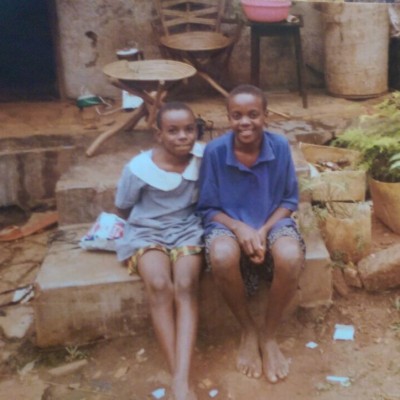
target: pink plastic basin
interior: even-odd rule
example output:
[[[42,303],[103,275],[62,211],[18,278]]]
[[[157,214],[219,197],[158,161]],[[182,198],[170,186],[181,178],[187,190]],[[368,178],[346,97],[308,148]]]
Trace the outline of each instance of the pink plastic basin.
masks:
[[[247,18],[252,21],[261,22],[278,22],[284,20],[288,17],[291,4],[291,1],[281,0],[241,0],[242,9]]]

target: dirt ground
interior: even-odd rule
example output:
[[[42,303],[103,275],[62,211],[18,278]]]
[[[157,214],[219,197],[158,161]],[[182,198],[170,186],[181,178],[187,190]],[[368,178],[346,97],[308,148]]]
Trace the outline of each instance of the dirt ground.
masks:
[[[193,365],[193,379],[201,400],[212,398],[213,390],[217,390],[216,399],[272,399],[277,400],[296,399],[300,400],[319,399],[324,400],[343,399],[400,400],[400,289],[374,294],[358,289],[352,289],[347,299],[335,294],[332,307],[305,312],[301,310],[288,317],[280,332],[279,340],[286,355],[292,359],[290,374],[286,381],[273,385],[263,379],[253,380],[243,376],[234,369],[236,349],[238,344],[238,330],[235,324],[225,327],[218,332],[206,333],[200,329]],[[165,363],[151,331],[147,334],[97,342],[87,346],[50,349],[39,349],[34,346],[34,331],[22,339],[0,339],[1,358],[0,373],[0,399],[59,400],[107,399],[138,400],[152,398],[152,392],[159,388],[166,388],[170,379]],[[12,283],[21,286],[32,282],[45,252],[48,239],[54,233],[54,229],[19,241],[0,244],[1,286],[2,291]],[[387,230],[380,222],[373,219],[373,252],[400,242],[400,237]],[[355,327],[354,341],[334,341],[333,336],[335,324],[349,324]],[[52,376],[49,371],[68,362],[85,360],[85,365],[77,371],[61,376]],[[326,377],[331,375],[349,377],[349,384],[345,386],[327,381]],[[10,310],[24,306],[0,307],[0,314],[5,316]],[[313,349],[305,346],[311,341],[319,345]],[[18,269],[19,282],[12,281]]]
[[[215,399],[228,400],[252,399],[257,400],[317,399],[326,400],[348,399],[361,400],[400,400],[400,288],[388,292],[368,293],[362,289],[352,289],[346,299],[335,293],[331,307],[309,311],[300,310],[288,317],[280,332],[279,341],[286,355],[291,358],[291,373],[285,381],[274,385],[264,379],[254,380],[244,377],[235,370],[235,356],[239,341],[237,325],[233,323],[216,332],[206,332],[200,327],[193,365],[192,379],[201,400],[210,399],[215,394]],[[109,399],[140,400],[155,398],[152,394],[157,388],[167,388],[170,380],[166,365],[151,331],[146,334],[111,340],[102,340],[87,346],[44,349],[35,348],[34,330],[32,326],[23,339],[9,338],[0,330],[0,400],[105,400]],[[9,243],[0,243],[0,317],[21,309],[31,309],[31,301],[24,305],[2,306],[8,300],[9,294],[4,292],[33,282],[46,252],[48,243],[56,229],[48,231]],[[373,218],[373,252],[400,243],[400,236],[394,234]],[[0,227],[21,222],[26,218],[17,208],[0,209]],[[349,324],[355,327],[354,341],[333,341],[335,324]],[[83,361],[81,368],[61,376],[51,375],[52,369],[72,361]],[[320,110],[326,120],[332,119],[332,105],[327,101],[314,98],[324,106]],[[349,377],[349,383],[344,386],[326,381],[326,376]],[[3,108],[0,120],[19,117],[11,110]],[[23,122],[35,134],[35,124],[31,121],[37,114],[33,112]],[[297,118],[305,118],[288,103],[281,111],[292,111]],[[319,346],[313,349],[305,346],[313,341]],[[54,124],[49,122],[48,131],[52,130]]]

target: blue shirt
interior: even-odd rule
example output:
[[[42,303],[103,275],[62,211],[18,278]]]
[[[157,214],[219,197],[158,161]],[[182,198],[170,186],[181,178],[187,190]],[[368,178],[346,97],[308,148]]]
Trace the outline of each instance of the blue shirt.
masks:
[[[206,147],[201,168],[199,181],[200,195],[197,208],[198,212],[202,217],[206,236],[214,228],[226,228],[225,226],[212,220],[214,216],[221,212],[236,220],[241,221],[256,229],[260,228],[268,219],[275,210],[280,207],[295,211],[298,205],[298,184],[294,165],[288,141],[284,136],[264,131],[259,157],[255,163],[249,168],[240,163],[236,158],[234,152],[234,132],[228,132],[222,136],[210,142]],[[284,218],[276,223],[273,228],[284,225],[294,225],[294,221],[290,218]]]

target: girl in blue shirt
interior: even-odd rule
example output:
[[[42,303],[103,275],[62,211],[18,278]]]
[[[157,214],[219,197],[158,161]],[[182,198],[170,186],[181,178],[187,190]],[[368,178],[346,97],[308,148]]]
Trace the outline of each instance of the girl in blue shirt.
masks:
[[[207,262],[212,269],[216,283],[241,327],[241,341],[236,364],[239,371],[250,377],[259,378],[263,372],[269,381],[274,382],[287,377],[290,364],[277,345],[276,335],[284,311],[296,293],[299,275],[304,263],[305,246],[291,215],[297,209],[298,199],[297,179],[288,141],[285,137],[264,130],[267,101],[264,94],[259,88],[249,85],[241,85],[232,90],[228,97],[227,108],[231,131],[209,143],[205,150],[200,175],[200,196],[197,211],[202,215],[205,230]],[[249,312],[246,295],[255,289],[258,276],[271,274],[273,266],[273,275],[263,327],[259,330]]]

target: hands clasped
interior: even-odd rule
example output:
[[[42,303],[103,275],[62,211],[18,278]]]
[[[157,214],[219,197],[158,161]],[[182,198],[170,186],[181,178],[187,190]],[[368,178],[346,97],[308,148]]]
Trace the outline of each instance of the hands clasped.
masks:
[[[260,264],[264,261],[266,252],[266,233],[264,227],[262,227],[258,230],[253,228],[242,222],[237,221],[237,225],[235,228],[234,232],[237,237],[240,246],[242,250],[250,259],[254,264]]]

